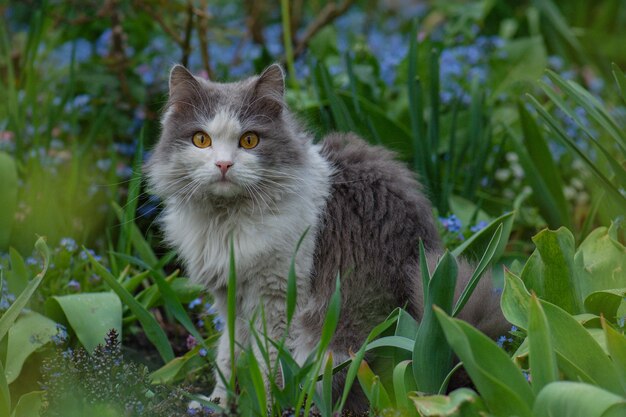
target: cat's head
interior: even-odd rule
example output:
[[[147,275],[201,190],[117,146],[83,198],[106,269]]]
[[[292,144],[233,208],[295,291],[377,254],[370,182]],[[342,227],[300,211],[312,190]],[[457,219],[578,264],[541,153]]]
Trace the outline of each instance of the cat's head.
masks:
[[[175,196],[179,202],[211,202],[260,201],[271,198],[288,188],[292,178],[305,157],[307,141],[298,134],[285,106],[284,97],[285,84],[283,71],[279,65],[273,64],[260,75],[232,83],[217,83],[193,76],[184,66],[176,65],[170,72],[168,101],[162,117],[162,134],[146,167],[151,192],[166,200]]]

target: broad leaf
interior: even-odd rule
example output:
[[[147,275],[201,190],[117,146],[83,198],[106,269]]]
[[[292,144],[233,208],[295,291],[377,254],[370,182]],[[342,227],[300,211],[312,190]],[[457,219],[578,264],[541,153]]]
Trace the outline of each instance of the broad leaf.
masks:
[[[538,395],[533,408],[533,414],[537,417],[618,417],[626,415],[626,399],[595,386],[578,382],[561,381],[552,383],[545,387]]]

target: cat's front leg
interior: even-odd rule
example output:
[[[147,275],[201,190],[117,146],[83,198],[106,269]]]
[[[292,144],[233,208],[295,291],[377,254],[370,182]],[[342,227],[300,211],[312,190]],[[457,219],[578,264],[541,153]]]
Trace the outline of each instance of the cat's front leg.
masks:
[[[230,381],[232,368],[231,363],[230,349],[228,331],[229,330],[225,329],[221,336],[218,343],[215,365],[215,377],[216,385],[210,397],[212,399],[220,399],[222,404],[225,403],[227,396],[226,384]]]

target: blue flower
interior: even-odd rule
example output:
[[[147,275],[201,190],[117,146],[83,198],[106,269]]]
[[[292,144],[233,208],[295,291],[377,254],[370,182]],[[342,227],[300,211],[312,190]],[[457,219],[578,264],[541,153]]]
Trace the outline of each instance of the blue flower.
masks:
[[[81,286],[79,282],[73,279],[69,281],[67,285],[68,287],[71,291],[77,292],[81,290]]]
[[[470,226],[470,231],[474,232],[475,233],[485,228],[488,224],[486,221],[479,221],[477,224],[471,227]]]
[[[496,342],[499,347],[502,348],[503,348],[504,344],[507,340],[506,336],[500,336],[497,340]]]
[[[207,350],[208,349],[202,348],[198,351],[199,356],[204,357],[206,357],[208,353]]]
[[[193,309],[201,304],[202,304],[202,298],[198,297],[199,298],[196,298],[189,303],[188,306],[189,309]]]
[[[457,216],[453,214],[446,218],[444,218],[440,217],[439,219],[441,223],[446,230],[450,232],[456,233],[460,231],[462,224],[460,220],[456,217]]]
[[[221,316],[217,315],[216,315],[213,320],[213,324],[214,324],[216,330],[219,332],[223,331],[225,323]]]
[[[60,246],[69,252],[74,252],[78,247],[74,239],[67,237],[66,238],[62,238],[60,241]]]

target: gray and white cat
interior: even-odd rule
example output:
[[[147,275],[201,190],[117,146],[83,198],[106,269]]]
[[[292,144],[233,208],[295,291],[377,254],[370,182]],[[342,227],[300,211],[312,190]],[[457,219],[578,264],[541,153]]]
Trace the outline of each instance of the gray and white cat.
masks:
[[[341,312],[338,327],[330,346],[335,360],[342,361],[359,348],[369,331],[397,306],[404,306],[418,321],[422,314],[421,281],[418,263],[418,241],[422,239],[429,254],[429,262],[435,262],[441,248],[430,205],[414,175],[385,149],[369,145],[353,134],[330,134],[317,146],[285,107],[284,96],[284,74],[279,65],[272,65],[261,74],[235,83],[219,83],[195,77],[178,64],[170,72],[169,98],[162,120],[162,135],[146,168],[149,186],[164,202],[162,224],[167,242],[176,248],[192,279],[206,286],[214,295],[216,308],[226,317],[227,278],[229,270],[229,238],[233,236],[237,278],[237,305],[236,340],[242,345],[249,344],[249,322],[263,305],[270,336],[279,339],[286,331],[286,296],[287,274],[296,245],[305,230],[310,227],[296,258],[298,303],[287,343],[297,361],[302,362],[316,345],[337,274],[341,274]],[[483,280],[461,316],[493,337],[503,333],[507,326],[488,282]],[[228,379],[230,366],[228,335],[223,333],[217,350],[217,366]],[[461,261],[458,289],[462,289],[470,275],[468,266]],[[223,397],[226,389],[218,378],[213,397]],[[355,395],[349,408],[362,409]]]

